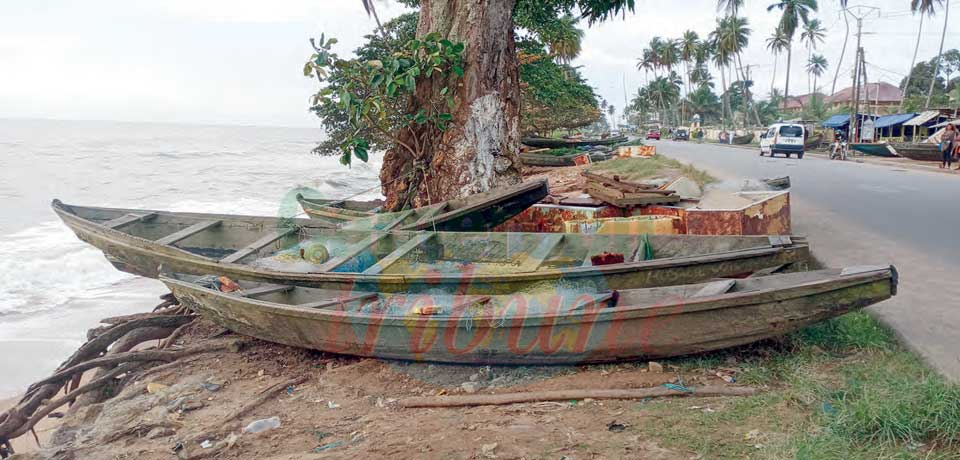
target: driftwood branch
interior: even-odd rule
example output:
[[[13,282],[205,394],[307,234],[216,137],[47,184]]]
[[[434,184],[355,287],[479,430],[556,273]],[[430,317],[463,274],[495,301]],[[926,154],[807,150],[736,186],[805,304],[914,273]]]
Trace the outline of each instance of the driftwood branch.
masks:
[[[131,370],[141,364],[139,363],[127,363],[117,367],[99,378],[81,386],[66,395],[47,404],[42,408],[38,410],[18,429],[12,433],[9,437],[14,438],[21,436],[31,429],[52,411],[68,403],[73,401],[82,394],[95,390],[104,386],[118,376]]]
[[[407,408],[428,407],[451,407],[493,405],[503,405],[532,402],[553,401],[566,401],[590,398],[595,399],[639,399],[653,397],[688,396],[708,397],[713,396],[749,396],[755,394],[757,389],[750,387],[703,386],[690,388],[691,392],[678,391],[665,387],[659,387],[635,389],[587,389],[565,390],[478,395],[424,397],[416,397],[406,398],[398,401],[398,406]]]

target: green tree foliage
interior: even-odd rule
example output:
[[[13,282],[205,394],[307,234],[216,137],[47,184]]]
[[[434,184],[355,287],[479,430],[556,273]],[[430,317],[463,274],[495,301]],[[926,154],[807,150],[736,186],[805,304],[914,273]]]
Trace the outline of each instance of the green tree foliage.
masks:
[[[519,41],[517,45],[521,55],[520,75],[522,100],[521,109],[521,132],[526,133],[536,133],[545,134],[558,129],[573,129],[589,125],[602,116],[598,106],[597,97],[576,68],[566,64],[562,64],[551,58],[544,45],[531,37]]]
[[[377,138],[385,137],[397,143],[413,158],[422,158],[422,140],[417,138],[416,126],[430,124],[443,131],[453,116],[449,113],[454,103],[450,92],[456,78],[450,79],[451,85],[440,89],[436,98],[419,107],[411,107],[409,102],[416,89],[417,78],[421,75],[443,74],[452,77],[463,76],[462,55],[466,45],[443,39],[437,34],[431,34],[405,41],[402,47],[396,48],[378,59],[342,59],[332,50],[337,39],[321,36],[319,41],[310,40],[315,51],[303,67],[304,76],[317,78],[323,87],[312,98],[312,110],[320,112],[336,105],[346,118],[344,137],[337,138],[342,164],[349,165],[354,157],[366,162],[373,138],[366,133],[377,132]],[[396,135],[398,130],[408,129],[413,136],[411,142],[403,142]],[[336,81],[338,88],[323,84],[328,81]]]
[[[909,76],[901,80],[900,87],[908,96],[904,99],[903,108],[907,111],[923,110],[925,101],[925,95],[930,87],[936,65],[936,56],[928,61],[921,61],[914,66]],[[933,82],[933,91],[931,101],[931,106],[935,106],[947,104],[950,98],[945,95],[955,87],[960,78],[955,78],[954,74],[960,71],[960,51],[953,49],[943,52],[938,74]]]

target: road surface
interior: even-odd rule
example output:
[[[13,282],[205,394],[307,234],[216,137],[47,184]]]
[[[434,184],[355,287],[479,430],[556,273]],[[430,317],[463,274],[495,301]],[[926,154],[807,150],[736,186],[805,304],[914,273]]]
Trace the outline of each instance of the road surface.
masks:
[[[955,381],[960,381],[960,229],[960,174],[946,174],[877,164],[833,161],[809,155],[802,160],[760,157],[758,150],[708,144],[666,141],[651,141],[660,153],[684,162],[694,163],[724,181],[717,186],[735,188],[745,180],[789,175],[792,181],[791,198],[793,233],[808,236],[812,250],[818,259],[830,266],[874,264],[895,264],[900,274],[899,292],[895,298],[872,307],[870,311],[895,330],[905,343],[924,357],[930,364]]]

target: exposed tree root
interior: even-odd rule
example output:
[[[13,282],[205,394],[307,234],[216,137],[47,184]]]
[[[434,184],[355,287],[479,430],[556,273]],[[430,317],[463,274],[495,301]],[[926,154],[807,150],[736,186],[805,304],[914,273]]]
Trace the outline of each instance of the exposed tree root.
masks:
[[[679,391],[665,387],[659,387],[635,389],[601,389],[565,390],[479,395],[424,397],[412,397],[398,401],[398,406],[407,408],[430,407],[453,407],[491,405],[503,405],[521,403],[549,401],[565,401],[589,398],[596,399],[639,399],[651,397],[690,396],[708,397],[713,396],[749,396],[755,394],[757,390],[751,387],[704,386],[690,388],[690,392]]]
[[[63,405],[74,402],[95,390],[118,383],[116,377],[125,374],[150,362],[162,361],[171,362],[183,357],[227,349],[238,349],[237,340],[219,340],[181,349],[130,351],[140,344],[152,340],[168,339],[162,344],[167,348],[184,332],[185,326],[198,317],[178,304],[171,293],[160,297],[164,301],[156,307],[153,312],[107,318],[102,321],[107,324],[88,331],[88,341],[58,367],[53,375],[32,384],[17,405],[0,414],[0,458],[5,458],[14,452],[9,440],[33,431],[34,425]],[[96,368],[101,369],[89,383],[80,385],[83,372]],[[63,391],[63,396],[53,399]]]

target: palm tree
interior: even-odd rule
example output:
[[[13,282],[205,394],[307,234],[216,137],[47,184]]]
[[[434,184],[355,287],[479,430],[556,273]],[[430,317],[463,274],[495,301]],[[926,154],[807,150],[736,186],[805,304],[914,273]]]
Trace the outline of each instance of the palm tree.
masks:
[[[695,31],[687,30],[683,35],[680,41],[679,47],[681,60],[684,62],[685,68],[685,75],[687,78],[687,83],[686,90],[688,94],[691,90],[689,80],[690,69],[689,64],[694,61],[699,43],[699,36]]]
[[[745,17],[727,16],[719,21],[719,26],[717,38],[718,46],[731,55],[734,60],[741,85],[741,89],[744,95],[743,103],[744,115],[744,124],[746,124],[747,115],[750,96],[749,91],[746,86],[746,76],[743,70],[741,55],[742,50],[747,46],[751,30],[747,27],[748,23]],[[759,117],[757,114],[756,120],[759,125]]]
[[[934,70],[926,99],[924,109],[929,108],[930,101],[940,64],[947,25],[948,23],[949,1],[945,2],[942,0],[911,0],[911,10],[915,13],[919,12],[921,15],[921,22],[924,13],[933,16],[937,5],[941,5],[945,3],[944,12],[944,25],[941,40]],[[918,41],[915,50],[914,57],[908,72],[907,85],[904,90],[909,87],[909,79],[912,74],[916,56],[916,49],[919,45],[920,37],[920,33],[918,30]],[[906,92],[902,97],[906,99]]]
[[[922,33],[924,17],[928,15],[933,17],[935,10],[935,3],[942,3],[942,0],[911,0],[911,10],[913,14],[920,13],[920,17],[915,48],[908,71],[902,97],[898,108],[898,112],[902,112],[903,103],[906,98],[916,60]]]
[[[771,36],[766,40],[767,48],[774,56],[774,65],[773,74],[771,82],[771,94],[775,88],[776,73],[778,57],[783,51],[787,50],[790,41],[781,29],[777,28]]]
[[[550,54],[560,62],[565,64],[570,62],[580,54],[582,41],[584,35],[584,31],[575,27],[579,19],[569,14],[556,19],[555,24],[557,26],[551,29],[552,32],[547,44]]]
[[[817,80],[828,67],[828,63],[826,59],[823,55],[815,54],[809,58],[806,68],[807,72],[811,75],[813,79],[812,94],[816,94],[817,88]]]
[[[727,16],[736,16],[744,4],[744,0],[718,0],[718,11],[725,11]]]
[[[808,62],[812,59],[813,53],[817,46],[817,42],[823,43],[825,34],[825,31],[819,19],[811,19],[803,25],[801,35],[801,41],[806,43],[808,51]],[[810,79],[808,76],[808,91],[812,93]]]
[[[849,37],[850,32],[848,15],[846,10],[848,2],[847,0],[840,0],[840,3],[845,23],[845,34],[840,56],[837,63],[830,94],[835,94],[836,84],[845,54],[845,51]]]
[[[720,46],[719,43],[720,37],[723,33],[721,21],[722,20],[718,19],[716,29],[710,33],[709,40],[712,58],[713,62],[720,72],[722,88],[722,111],[723,127],[726,128],[727,114],[731,114],[732,120],[732,112],[730,108],[728,89],[726,82],[725,70],[730,64],[731,60],[731,56],[727,49]]]
[[[655,71],[657,66],[656,61],[657,57],[651,48],[645,48],[642,52],[642,57],[638,58],[637,69],[639,70],[643,70],[645,74],[645,77],[648,77],[648,72]]]
[[[695,31],[687,30],[683,35],[679,42],[679,47],[680,57],[684,64],[685,95],[689,95],[691,91],[691,87],[690,64],[693,60],[696,54],[699,41],[699,36]],[[681,118],[685,120],[685,105],[681,102]]]
[[[767,8],[769,12],[778,8],[782,13],[778,26],[788,38],[787,59],[787,73],[784,91],[784,97],[789,98],[789,87],[792,53],[792,41],[798,26],[809,22],[809,15],[811,11],[817,11],[817,4],[816,0],[782,0],[779,2],[771,5]]]

